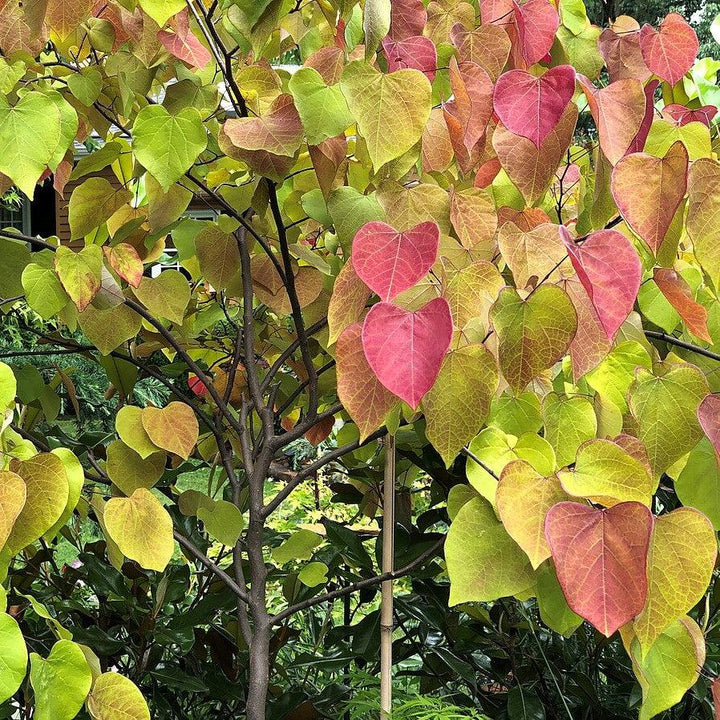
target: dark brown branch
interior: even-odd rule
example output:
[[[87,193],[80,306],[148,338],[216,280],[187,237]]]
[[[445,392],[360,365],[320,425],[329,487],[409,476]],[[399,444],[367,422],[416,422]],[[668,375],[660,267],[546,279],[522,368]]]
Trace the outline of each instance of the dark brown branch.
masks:
[[[720,361],[720,354],[711,351],[707,349],[685,341],[663,332],[651,331],[644,331],[644,333],[647,337],[664,341],[672,345],[683,348],[710,359]]]
[[[365,588],[374,586],[386,581],[399,579],[409,574],[437,552],[444,544],[446,536],[442,536],[436,543],[410,563],[402,568],[356,582],[323,595],[314,597],[289,607],[272,617],[270,622],[274,625],[297,613],[321,603],[327,602],[356,592]]]

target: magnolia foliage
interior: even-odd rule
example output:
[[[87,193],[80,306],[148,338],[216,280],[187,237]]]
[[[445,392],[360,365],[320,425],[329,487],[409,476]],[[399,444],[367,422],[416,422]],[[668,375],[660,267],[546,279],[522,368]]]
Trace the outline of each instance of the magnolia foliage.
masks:
[[[447,501],[452,522],[445,546],[452,604],[536,596],[546,625],[567,636],[585,620],[607,637],[619,630],[642,689],[641,719],[651,717],[678,702],[699,676],[706,649],[696,610],[713,574],[720,517],[720,374],[716,373],[720,346],[720,165],[715,156],[715,107],[703,103],[712,80],[697,58],[698,38],[684,19],[672,12],[655,28],[622,16],[604,30],[589,23],[582,0],[257,0],[200,4],[181,0],[1,1],[0,6],[0,179],[29,196],[51,176],[56,193],[69,195],[70,244],[2,235],[0,289],[6,311],[23,304],[57,327],[56,343],[81,332],[123,403],[100,465],[79,448],[44,448],[29,435],[34,418],[53,415],[46,389],[28,400],[9,366],[0,366],[0,398],[4,414],[0,526],[3,566],[41,540],[51,543],[74,512],[93,513],[106,536],[108,560],[162,572],[176,553],[171,505],[200,520],[213,540],[232,547],[244,537],[244,497],[153,491],[166,470],[192,457],[210,461],[228,440],[237,466],[262,412],[280,420],[289,437],[306,417],[326,413],[311,437],[322,441],[337,421],[355,445],[402,427],[433,446],[449,467],[465,454],[469,486],[454,487]],[[129,679],[100,671],[92,649],[73,642],[71,629],[57,627],[58,641],[46,658],[33,653],[28,664],[38,718],[70,719],[85,705],[96,720],[149,717],[144,701]],[[157,351],[193,374],[165,408],[139,407],[131,402],[137,368]],[[0,701],[14,694],[28,673],[27,651],[14,617],[1,615]],[[671,485],[684,507],[666,513],[654,497],[660,483]],[[237,354],[227,328],[240,322],[255,354]],[[184,217],[193,196],[218,211],[216,220]],[[182,268],[149,273],[171,245]],[[288,52],[302,67],[279,64]],[[94,150],[77,158],[78,142]]]

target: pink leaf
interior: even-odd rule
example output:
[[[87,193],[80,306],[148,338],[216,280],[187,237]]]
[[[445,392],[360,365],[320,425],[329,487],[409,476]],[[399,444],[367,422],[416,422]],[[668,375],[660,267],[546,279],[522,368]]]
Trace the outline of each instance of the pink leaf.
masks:
[[[574,502],[560,502],[552,507],[546,517],[545,534],[550,547],[561,587],[570,608],[609,638],[617,629],[634,618],[643,608],[647,593],[647,556],[653,524],[653,516],[647,507],[637,502],[624,502],[602,510]]]
[[[389,36],[395,41],[401,41],[413,36],[421,36],[427,22],[427,12],[421,0],[391,0],[391,20]]]
[[[708,394],[699,405],[697,412],[697,416],[700,424],[705,434],[709,439],[715,450],[716,455],[720,462],[720,397],[712,394]]]
[[[547,0],[527,0],[523,5],[513,0],[514,14],[521,54],[528,67],[542,60],[549,52],[553,44],[559,25],[559,16],[553,5]]]
[[[398,41],[392,40],[389,36],[382,41],[382,47],[388,62],[388,72],[392,73],[397,70],[410,68],[419,70],[425,74],[431,83],[435,78],[437,62],[437,54],[435,46],[430,39],[422,36],[414,36]]]
[[[366,359],[382,385],[415,409],[436,380],[439,370],[452,338],[453,326],[449,305],[444,298],[434,298],[419,310],[412,312],[386,302],[380,302],[372,307],[365,319],[362,332],[362,341]]]
[[[683,126],[693,122],[699,122],[709,127],[711,122],[718,110],[715,106],[708,105],[695,109],[691,109],[679,104],[674,103],[665,106],[663,109],[663,116],[667,116],[678,126]]]
[[[355,235],[352,247],[352,262],[358,277],[384,301],[389,301],[405,290],[413,286],[426,275],[437,259],[440,232],[437,224],[431,221],[422,223],[404,232],[399,232],[386,223],[374,221],[365,224]]]
[[[190,29],[187,10],[184,10],[174,18],[174,33],[166,30],[160,30],[156,35],[167,51],[179,59],[198,69],[203,69],[211,59],[211,55],[208,49],[204,47]]]
[[[632,310],[641,283],[642,269],[641,263],[636,251],[628,239],[616,230],[602,230],[591,233],[582,244],[576,244],[566,229],[562,226],[561,231],[562,238],[573,266],[594,307],[609,340],[613,340],[618,330]]]
[[[645,114],[641,123],[637,134],[630,145],[627,153],[642,152],[643,150],[655,116],[654,101],[654,95],[659,84],[659,80],[652,80],[644,87],[645,101]]]
[[[693,64],[697,56],[699,45],[696,33],[680,14],[670,12],[665,18],[657,31],[647,23],[641,28],[639,38],[641,51],[646,64],[653,73],[673,86],[686,74]]]
[[[493,99],[495,111],[503,123],[511,132],[530,139],[538,148],[549,133],[555,128],[572,98],[575,88],[575,71],[571,66],[563,65],[548,70],[542,77],[536,77],[523,70],[513,70],[505,73],[499,78],[495,88]]]

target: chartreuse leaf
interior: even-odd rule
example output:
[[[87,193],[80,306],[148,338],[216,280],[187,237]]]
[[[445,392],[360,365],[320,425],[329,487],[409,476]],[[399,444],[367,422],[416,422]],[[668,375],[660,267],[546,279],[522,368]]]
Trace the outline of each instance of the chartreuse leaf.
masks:
[[[493,400],[490,415],[487,422],[488,426],[494,426],[506,433],[512,435],[519,436],[525,433],[537,433],[543,425],[539,396],[532,392],[526,392],[516,395],[506,392]]]
[[[82,465],[73,452],[68,449],[62,447],[53,449],[51,453],[60,459],[64,467],[68,483],[68,497],[66,505],[60,517],[54,525],[44,535],[46,541],[50,542],[65,524],[72,515],[79,501],[81,495],[84,482],[84,471]]]
[[[551,555],[544,533],[546,516],[549,509],[559,502],[570,499],[555,476],[543,477],[528,463],[522,460],[516,460],[507,464],[503,470],[497,487],[496,498],[497,510],[505,528],[510,535],[526,553],[535,569]]]
[[[174,543],[172,519],[156,497],[148,489],[137,488],[130,498],[113,498],[108,501],[104,510],[104,521],[107,531],[122,553],[131,560],[135,560],[143,568],[162,572],[169,562],[174,551]]]
[[[339,85],[328,86],[315,68],[305,67],[296,71],[290,80],[288,86],[293,96],[296,108],[306,132],[307,140],[310,145],[317,145],[325,140],[340,135],[353,123],[353,119]]]
[[[532,568],[526,555],[510,536],[496,516],[490,504],[482,498],[473,498],[459,510],[449,529],[445,546],[445,554],[451,585],[449,603],[453,605],[466,602],[489,601],[523,592],[533,584]]]
[[[353,116],[357,122],[359,132],[367,144],[369,156],[376,171],[385,164],[399,157],[412,148],[420,139],[431,112],[432,96],[430,83],[423,73],[414,69],[399,70],[390,74],[381,73],[366,62],[356,60],[347,65],[340,80],[340,86]]]
[[[14,107],[9,105],[4,95],[0,96],[0,145],[3,149],[0,159],[0,173],[7,175],[28,197],[33,198],[35,184],[52,160],[62,136],[61,119],[52,98],[44,93],[32,91],[23,96]]]
[[[13,528],[15,521],[26,503],[26,486],[24,480],[14,472],[6,471],[0,471],[0,549],[4,546]]]
[[[17,622],[13,617],[3,612],[0,616],[0,702],[4,702],[14,695],[25,677],[28,657],[25,641]]]
[[[549,393],[543,400],[542,412],[543,422],[545,429],[544,435],[555,451],[558,467],[565,467],[574,461],[578,447],[585,441],[594,437],[597,430],[597,420],[593,406],[588,398],[581,396],[562,397],[554,393]]]
[[[641,657],[645,657],[655,642],[670,624],[685,615],[701,600],[711,579],[717,555],[717,543],[712,524],[702,513],[692,508],[681,508],[656,518],[648,558],[648,593],[645,606],[633,625],[641,650]]]
[[[272,549],[272,558],[279,565],[283,565],[294,560],[305,560],[310,559],[315,548],[322,544],[323,538],[318,534],[306,529],[300,529],[292,534],[280,545]]]
[[[76,252],[65,246],[58,247],[55,256],[55,268],[61,283],[79,311],[81,312],[88,306],[100,289],[102,280],[103,253],[100,247],[96,245],[90,245]]]
[[[298,575],[298,580],[308,587],[316,587],[323,584],[327,581],[328,566],[322,562],[311,562],[304,566]]]
[[[137,298],[154,316],[168,319],[177,324],[182,324],[184,317],[185,311],[190,301],[191,292],[187,280],[178,270],[163,270],[156,278],[143,277],[139,285],[134,291]]]
[[[536,588],[538,607],[541,618],[548,627],[566,637],[570,636],[582,623],[582,618],[572,611],[568,605],[561,588],[552,561],[548,560],[539,567],[536,574]]]
[[[178,13],[186,7],[185,3],[180,0],[141,0],[140,5],[143,10],[162,28],[170,18]]]
[[[200,114],[197,109],[190,107],[182,109],[176,115],[172,115],[161,105],[148,105],[139,112],[134,122],[132,131],[133,137],[132,149],[137,159],[161,185],[166,192],[193,164],[207,146],[207,136]]]
[[[22,272],[21,280],[28,305],[44,319],[48,320],[59,313],[71,300],[65,291],[53,267],[53,258],[39,253],[33,256],[35,262],[29,263]]]
[[[635,369],[639,367],[650,369],[652,360],[644,347],[635,341],[627,341],[617,345],[597,367],[585,376],[589,385],[601,395],[605,397],[623,412],[627,411],[626,393],[634,379]]]
[[[151,455],[160,451],[162,449],[153,443],[146,431],[143,424],[142,408],[126,405],[119,410],[116,416],[115,423],[116,430],[122,441],[140,455],[141,459],[146,459]]]
[[[546,519],[545,533],[563,592],[571,609],[589,622],[608,638],[620,627],[633,619],[643,608],[647,593],[646,565],[653,520],[650,510],[642,504],[634,502],[621,503],[607,509],[597,509],[587,505],[574,502],[560,502],[550,509]]]
[[[132,197],[131,192],[125,188],[114,188],[105,177],[90,177],[75,189],[71,196],[68,209],[69,214],[68,218],[72,238],[80,238],[89,234],[112,217],[116,211],[130,201]]]
[[[108,355],[126,341],[136,336],[142,327],[142,320],[139,314],[123,304],[106,309],[96,309],[93,305],[89,305],[78,317],[79,324],[83,332],[87,337],[103,355]]]
[[[229,289],[232,294],[240,294],[241,289],[240,278],[240,253],[237,240],[234,235],[223,232],[218,226],[207,226],[195,238],[196,255],[202,272],[206,280],[217,290]]]
[[[241,512],[233,503],[223,500],[210,500],[210,502],[202,503],[197,511],[197,516],[204,524],[207,531],[211,536],[224,545],[232,547],[236,544],[244,527],[244,521]]]
[[[374,193],[366,196],[353,187],[344,186],[332,190],[328,198],[327,207],[341,245],[349,250],[353,239],[356,233],[366,222],[384,220],[384,212]]]
[[[50,453],[41,453],[27,460],[12,462],[11,469],[22,478],[26,487],[26,503],[14,523],[13,528],[7,540],[6,547],[11,554],[15,554],[39,538],[52,528],[62,515],[68,503],[70,489],[67,474],[62,460],[58,455]]]
[[[30,654],[30,680],[35,696],[34,717],[40,720],[72,720],[80,710],[90,690],[92,682],[92,673],[81,647],[70,640],[59,640],[53,647],[47,659],[35,653]]]
[[[91,692],[87,699],[87,707],[93,720],[150,720],[151,716],[146,702],[140,691],[132,681],[125,677],[116,673],[109,672],[101,675],[96,679]]]
[[[198,423],[193,411],[187,404],[180,402],[171,402],[164,408],[148,407],[142,410],[142,424],[151,442],[156,446],[187,459],[192,452],[197,441],[199,432]]]
[[[577,315],[567,294],[557,286],[542,285],[524,301],[513,288],[504,288],[490,311],[490,317],[498,337],[499,349],[499,363],[506,381],[517,392],[523,391],[529,382],[560,359],[566,351],[575,334],[577,327]]]
[[[106,450],[107,460],[105,469],[110,479],[125,495],[129,496],[139,487],[151,488],[162,475],[165,467],[166,457],[165,452],[160,451],[152,453],[146,458],[142,457],[122,440],[115,440],[108,445]]]
[[[506,465],[513,460],[521,459],[527,461],[541,476],[549,476],[554,472],[556,463],[553,449],[546,440],[534,433],[527,433],[517,437],[509,435],[494,427],[484,429],[469,445],[470,452],[498,477]],[[488,471],[473,460],[472,457],[468,457],[466,468],[468,479],[474,488],[494,505],[498,481]]]
[[[684,505],[696,508],[705,514],[711,521],[716,530],[720,530],[720,473],[716,454],[708,438],[702,438],[695,448],[691,451],[686,463],[675,483],[675,489],[679,499]]]
[[[577,497],[585,497],[595,502],[609,507],[620,502],[635,501],[649,506],[657,483],[651,476],[647,462],[633,455],[619,443],[603,439],[595,439],[584,443],[578,450],[574,469],[557,473],[566,492]]]
[[[689,451],[703,436],[697,417],[698,406],[708,392],[708,385],[705,376],[696,366],[684,363],[676,365],[661,364],[655,365],[653,374],[643,368],[637,370],[635,380],[628,390],[629,408],[638,425],[638,437],[645,445],[653,472],[658,475]]]
[[[644,659],[640,659],[640,647],[637,641],[633,641],[631,655],[635,672],[642,689],[643,699],[638,720],[647,720],[678,703],[699,678],[699,671],[705,660],[705,643],[702,631],[690,617],[684,617],[673,622],[658,638],[648,652]]]
[[[449,468],[459,452],[477,433],[487,418],[492,398],[497,388],[498,374],[495,358],[483,345],[477,344],[452,350],[446,354],[434,385],[425,396],[422,402],[426,423],[426,434]]]
[[[5,409],[14,407],[17,390],[17,382],[11,367],[5,363],[0,362],[0,408]]]

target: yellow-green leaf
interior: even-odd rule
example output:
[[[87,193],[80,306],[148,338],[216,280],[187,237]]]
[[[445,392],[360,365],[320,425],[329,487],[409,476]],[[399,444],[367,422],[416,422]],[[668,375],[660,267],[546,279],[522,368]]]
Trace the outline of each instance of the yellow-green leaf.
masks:
[[[142,412],[142,424],[151,442],[156,446],[187,459],[192,452],[197,441],[199,432],[198,423],[193,410],[183,402],[172,402],[164,408],[147,407]]]
[[[173,526],[171,517],[154,495],[146,488],[137,488],[130,498],[113,498],[108,501],[104,510],[104,523],[110,536],[124,555],[146,569],[162,572],[170,561],[174,550]]]
[[[187,279],[177,270],[165,270],[154,278],[143,277],[139,285],[134,291],[137,298],[155,317],[165,318],[177,324],[182,324],[187,306],[190,301],[191,292]]]
[[[87,707],[93,720],[150,720],[151,716],[146,702],[140,691],[132,681],[121,675],[112,672],[108,672],[97,677],[87,701]]]
[[[96,245],[90,245],[76,252],[65,246],[58,247],[55,256],[55,269],[64,288],[77,308],[81,312],[87,307],[100,290],[102,280],[103,258],[103,253],[100,247]]]

